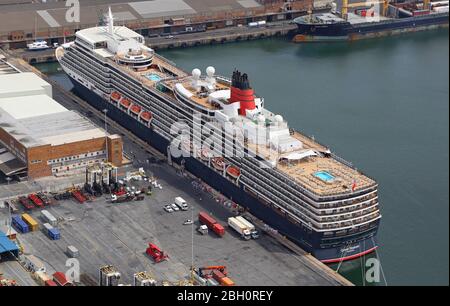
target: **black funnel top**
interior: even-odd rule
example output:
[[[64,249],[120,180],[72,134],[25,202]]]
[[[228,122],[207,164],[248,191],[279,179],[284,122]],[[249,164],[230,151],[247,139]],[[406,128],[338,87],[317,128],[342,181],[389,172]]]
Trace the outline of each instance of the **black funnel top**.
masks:
[[[246,73],[242,74],[241,73],[240,71],[236,70],[233,73],[232,82],[232,86],[239,89],[244,90],[252,89],[251,88],[249,81],[248,76]]]

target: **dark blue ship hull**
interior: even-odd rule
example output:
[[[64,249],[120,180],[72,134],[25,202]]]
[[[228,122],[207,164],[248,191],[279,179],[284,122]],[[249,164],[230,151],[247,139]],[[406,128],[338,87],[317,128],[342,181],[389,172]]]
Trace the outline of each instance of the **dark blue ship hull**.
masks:
[[[227,179],[195,158],[185,158],[184,161],[185,168],[195,176],[200,178],[206,182],[212,187],[245,208],[253,215],[281,233],[323,262],[328,263],[352,259],[374,251],[377,247],[376,237],[379,221],[376,221],[366,232],[357,234],[352,237],[340,237],[339,240],[345,240],[345,243],[339,242],[339,245],[325,248],[321,247],[324,242],[323,234],[300,226],[291,222],[283,215],[277,212],[269,206],[245,190]],[[127,114],[108,101],[97,95],[78,82],[70,78],[75,88],[76,93],[98,110],[108,109],[108,116],[133,133],[138,137],[144,140],[163,154],[167,154],[167,149],[170,144],[169,141]],[[180,162],[182,161],[173,159],[173,161]],[[349,250],[342,250],[346,248]]]
[[[297,42],[308,41],[322,41],[345,40],[354,40],[399,34],[401,33],[418,31],[443,27],[448,26],[449,21],[449,17],[448,13],[436,14],[412,17],[392,19],[378,22],[371,22],[354,24],[344,21],[327,24],[310,23],[303,19],[299,18],[296,22],[298,29],[293,41]]]

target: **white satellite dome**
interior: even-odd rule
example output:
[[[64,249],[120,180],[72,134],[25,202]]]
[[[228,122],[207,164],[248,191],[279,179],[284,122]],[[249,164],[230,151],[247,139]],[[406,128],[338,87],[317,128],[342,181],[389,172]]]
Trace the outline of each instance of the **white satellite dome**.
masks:
[[[208,77],[212,77],[214,76],[216,71],[214,67],[211,66],[207,67],[206,72],[206,73]]]
[[[283,122],[283,117],[281,115],[277,115],[274,117],[274,121],[279,123]]]
[[[194,79],[199,79],[201,75],[201,73],[200,69],[196,68],[192,70],[192,75]]]

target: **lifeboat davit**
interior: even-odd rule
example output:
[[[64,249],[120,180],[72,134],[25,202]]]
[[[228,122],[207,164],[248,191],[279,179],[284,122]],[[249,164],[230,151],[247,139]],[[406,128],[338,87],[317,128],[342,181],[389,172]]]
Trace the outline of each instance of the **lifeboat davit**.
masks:
[[[224,158],[220,157],[215,157],[217,158],[213,158],[211,161],[214,167],[215,168],[220,171],[223,171],[225,168],[225,162]]]
[[[133,105],[131,108],[131,112],[137,115],[139,115],[142,109],[139,105]]]
[[[227,170],[227,174],[236,179],[238,179],[241,173],[240,169],[236,167],[233,166],[229,166]]]
[[[111,100],[112,100],[116,102],[118,102],[121,98],[121,96],[119,92],[115,91],[111,93]]]
[[[152,114],[150,112],[144,111],[140,116],[141,119],[145,122],[150,122],[150,121],[152,118]]]
[[[202,149],[201,151],[200,149],[200,153],[199,155],[202,160],[207,161],[209,160],[210,156],[210,152],[206,149]]]

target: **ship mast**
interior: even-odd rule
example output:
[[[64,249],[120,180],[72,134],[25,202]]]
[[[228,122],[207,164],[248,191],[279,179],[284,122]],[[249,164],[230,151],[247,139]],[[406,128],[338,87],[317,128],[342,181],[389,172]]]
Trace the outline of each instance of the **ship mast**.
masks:
[[[111,9],[111,7],[109,7],[108,18],[107,16],[108,22],[108,33],[113,36],[114,32],[114,19]]]

